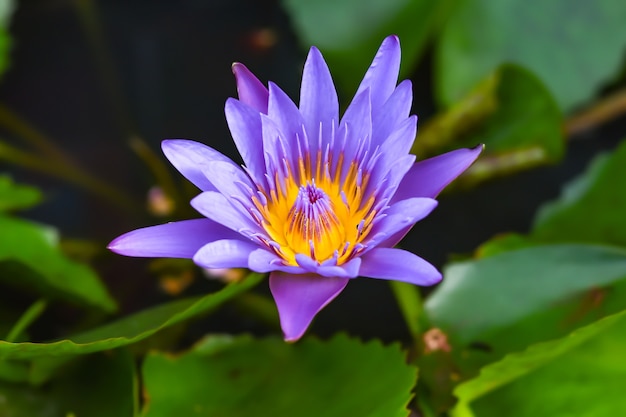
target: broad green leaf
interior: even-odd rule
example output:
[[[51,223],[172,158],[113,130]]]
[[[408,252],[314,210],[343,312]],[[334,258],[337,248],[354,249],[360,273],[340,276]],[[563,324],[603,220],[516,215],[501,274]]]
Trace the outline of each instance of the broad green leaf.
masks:
[[[478,247],[475,252],[475,256],[479,259],[488,257],[513,250],[529,247],[538,244],[533,242],[526,236],[514,233],[507,233],[509,234],[498,235],[489,240]]]
[[[611,155],[602,155],[594,159],[585,173],[566,187],[559,199],[542,207],[536,218],[531,237],[536,240],[546,242],[583,242],[607,244],[626,246],[626,193],[623,188],[626,183],[626,139]]]
[[[29,359],[48,356],[68,356],[112,349],[117,347],[131,344],[144,339],[165,328],[210,311],[243,292],[251,288],[261,280],[262,276],[253,274],[241,282],[228,285],[220,291],[200,297],[196,297],[175,301],[139,312],[93,330],[66,339],[48,343],[11,343],[0,341],[0,359]]]
[[[340,91],[345,94],[351,94],[355,91],[362,76],[372,60],[375,52],[383,39],[390,34],[396,34],[401,38],[402,52],[402,62],[401,77],[405,78],[413,68],[434,31],[438,30],[445,17],[450,13],[457,0],[444,0],[435,2],[427,0],[376,0],[364,2],[359,0],[347,0],[343,1],[325,0],[312,1],[304,0],[282,0],[283,5],[291,17],[301,42],[307,48],[314,44],[322,51]]]
[[[0,215],[0,281],[12,286],[19,287],[48,297],[61,299],[85,306],[93,307],[106,311],[111,312],[116,310],[116,304],[98,277],[88,266],[74,262],[64,256],[58,249],[56,232],[52,229],[23,220]]]
[[[105,354],[101,353],[82,358],[66,367],[64,372],[44,386],[36,387],[24,384],[13,384],[0,381],[0,415],[10,417],[66,417],[70,416],[109,417],[134,417],[137,398],[137,385],[134,361],[131,355],[124,350],[118,349]]]
[[[623,353],[626,348],[626,311],[607,317],[577,330],[563,338],[534,345],[523,351],[509,355],[497,362],[483,368],[479,376],[461,384],[453,391],[460,400],[452,415],[458,417],[467,415],[467,405],[479,399],[476,405],[476,415],[520,417],[525,416],[591,416],[595,417],[625,415],[626,404],[623,400],[623,388],[626,381],[626,364],[623,359]]]
[[[472,147],[481,143],[485,145],[485,152],[461,179],[464,184],[478,182],[493,176],[498,176],[544,164],[557,162],[563,156],[564,148],[562,129],[562,115],[556,103],[549,92],[537,77],[521,67],[513,65],[503,65],[486,78],[461,100],[447,110],[431,119],[421,126],[419,135],[413,146],[412,152],[418,155],[438,154],[445,150],[462,147]]]
[[[366,344],[340,335],[327,342],[308,339],[291,345],[277,339],[254,340],[249,337],[230,338],[213,336],[207,338],[191,352],[178,356],[155,353],[144,359],[143,378],[148,399],[143,415],[150,417],[171,416],[298,416],[302,417],[315,416],[406,417],[410,412],[405,408],[412,396],[411,392],[416,380],[417,369],[405,363],[405,357],[398,345],[384,346],[376,340]]]
[[[534,148],[541,148],[547,160],[556,161],[562,156],[564,148],[561,130],[562,115],[550,93],[538,78],[526,69],[516,65],[505,64],[499,67],[483,79],[461,100],[444,112],[427,121],[421,128],[418,141],[414,144],[414,151],[420,154],[424,151],[443,147],[456,148],[463,146],[471,147],[479,143],[485,143],[487,153],[501,153]]]
[[[431,323],[447,332],[461,345],[480,340],[482,335],[513,325],[533,315],[550,309],[559,303],[590,290],[615,283],[626,277],[626,251],[609,247],[573,244],[535,246],[506,252],[482,259],[453,264],[444,270],[445,279],[426,302],[425,307]]]
[[[573,1],[567,0],[537,1],[531,2],[520,0],[465,0],[455,11],[447,22],[436,48],[436,86],[440,102],[450,105],[467,93],[471,87],[502,63],[511,62],[527,67],[537,74],[554,94],[560,108],[566,111],[589,100],[604,85],[617,75],[623,60],[623,52],[626,45],[626,3],[622,0]]]
[[[15,184],[9,176],[4,175],[0,175],[0,212],[27,208],[36,205],[41,199],[41,194],[38,189],[33,187]]]

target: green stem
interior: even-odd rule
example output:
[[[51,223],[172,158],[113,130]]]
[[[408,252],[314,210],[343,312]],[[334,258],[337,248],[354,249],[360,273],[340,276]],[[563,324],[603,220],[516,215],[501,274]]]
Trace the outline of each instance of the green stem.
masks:
[[[5,340],[11,343],[18,339],[21,334],[44,312],[46,308],[48,303],[46,299],[40,299],[35,302],[27,309],[13,326],[9,332]]]
[[[48,174],[72,183],[96,194],[119,207],[131,212],[135,212],[140,210],[133,199],[110,185],[98,179],[75,167],[29,153],[18,149],[9,145],[0,139],[0,159],[20,166]]]
[[[393,293],[396,299],[412,338],[416,342],[418,342],[425,328],[424,324],[423,305],[419,288],[414,285],[397,281],[389,281]]]
[[[14,112],[4,104],[0,103],[0,125],[8,130],[11,134],[29,144],[42,154],[60,163],[69,164],[74,164],[71,160],[61,149],[56,146],[54,141],[43,133],[34,127],[27,121]]]
[[[552,162],[552,160],[544,148],[537,146],[531,146],[524,149],[518,149],[506,152],[495,154],[488,154],[484,155],[469,168],[445,191],[452,192],[461,189],[468,189],[494,178],[504,177]]]

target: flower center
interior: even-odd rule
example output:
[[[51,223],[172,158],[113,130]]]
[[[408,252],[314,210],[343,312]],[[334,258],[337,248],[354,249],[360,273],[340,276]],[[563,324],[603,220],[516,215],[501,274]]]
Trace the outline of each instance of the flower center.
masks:
[[[364,198],[362,190],[368,179],[361,179],[354,164],[343,177],[338,173],[328,175],[328,171],[322,170],[301,169],[300,173],[285,176],[277,187],[268,191],[259,190],[257,194],[251,197],[258,214],[257,219],[267,233],[266,237],[258,237],[281,258],[286,265],[297,266],[296,254],[305,254],[319,263],[329,261],[338,265],[345,263],[364,249],[362,242],[371,231],[376,213],[373,197]],[[317,173],[311,176],[311,170]]]
[[[251,196],[251,215],[266,232],[256,237],[280,257],[285,265],[298,266],[297,255],[306,255],[318,263],[342,265],[365,249],[365,240],[373,228],[374,220],[380,207],[369,187],[371,164],[375,161],[376,151],[366,157],[369,141],[363,138],[357,150],[353,150],[350,159],[346,158],[343,151],[348,145],[347,137],[337,139],[335,145],[328,144],[324,152],[321,145],[312,151],[304,129],[302,136],[296,135],[296,150],[298,157],[291,160],[285,157],[289,152],[285,150],[282,158],[266,160],[268,166],[267,185],[259,185]],[[341,148],[336,152],[329,152],[333,148]]]
[[[303,244],[308,246],[311,258],[315,259],[318,252],[325,255],[334,252],[345,236],[342,226],[334,210],[334,204],[326,193],[315,185],[314,180],[300,187],[295,201],[288,214],[285,235],[288,245],[293,248],[302,247]]]

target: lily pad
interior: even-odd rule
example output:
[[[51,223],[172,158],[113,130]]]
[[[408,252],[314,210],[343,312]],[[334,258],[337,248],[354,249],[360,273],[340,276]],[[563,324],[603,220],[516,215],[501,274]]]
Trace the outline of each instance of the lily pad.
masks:
[[[467,0],[461,2],[446,24],[436,47],[436,84],[438,97],[443,104],[450,105],[462,97],[480,80],[500,65],[507,62],[523,65],[537,74],[553,93],[562,110],[567,111],[591,99],[601,87],[617,76],[623,61],[626,44],[626,4],[621,0],[607,0],[572,2],[568,0],[557,0],[530,3],[518,0]]]
[[[143,377],[148,398],[143,415],[148,417],[171,416],[302,416],[336,416],[357,415],[361,417],[407,417],[409,413],[406,407],[412,396],[411,391],[416,381],[417,369],[405,363],[405,357],[398,345],[384,346],[378,341],[364,343],[340,335],[327,342],[307,339],[293,345],[277,339],[255,340],[249,337],[210,336],[188,353],[177,356],[155,353],[148,356],[144,362]]]
[[[62,340],[46,343],[11,343],[0,340],[0,359],[29,359],[48,356],[69,356],[107,350],[137,342],[154,334],[158,331],[183,321],[208,312],[241,293],[251,288],[261,280],[262,276],[257,274],[253,274],[241,282],[228,285],[220,291],[203,296],[179,300],[148,309],[131,315],[90,331]]]
[[[444,280],[427,301],[425,307],[433,325],[447,331],[459,344],[467,344],[479,339],[485,334],[517,323],[531,316],[550,309],[560,302],[590,290],[616,283],[626,277],[626,251],[610,247],[575,244],[539,245],[505,252],[482,259],[453,264],[444,271]]]
[[[86,265],[75,262],[64,256],[58,248],[58,237],[54,229],[23,220],[0,215],[0,281],[8,285],[19,287],[46,297],[62,299],[83,306],[99,309],[108,312],[116,311],[116,304],[94,271]]]
[[[515,417],[544,415],[557,416],[592,416],[596,417],[624,415],[626,411],[626,404],[623,400],[624,375],[626,370],[622,355],[626,347],[626,312],[620,312],[581,328],[563,338],[534,345],[523,351],[509,355],[503,359],[482,369],[479,376],[458,386],[455,391],[459,401],[452,415],[458,417],[469,415],[469,403],[476,411],[477,416],[500,416],[505,415]]]
[[[595,158],[585,173],[566,187],[559,199],[542,207],[537,216],[531,236],[535,240],[546,242],[583,242],[626,246],[626,193],[622,190],[626,181],[626,141],[625,139],[611,155],[602,155]]]

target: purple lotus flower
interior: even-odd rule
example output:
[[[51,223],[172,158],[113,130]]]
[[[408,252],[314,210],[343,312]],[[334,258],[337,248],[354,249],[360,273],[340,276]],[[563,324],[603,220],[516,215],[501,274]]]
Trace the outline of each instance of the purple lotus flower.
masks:
[[[243,64],[233,64],[240,100],[230,98],[226,101],[225,114],[232,136],[245,164],[243,168],[210,147],[188,140],[165,140],[162,145],[165,155],[176,168],[202,191],[190,204],[206,218],[175,222],[136,230],[118,237],[108,247],[115,252],[129,256],[191,258],[203,268],[247,268],[260,273],[270,272],[269,285],[278,309],[285,340],[294,341],[301,337],[317,313],[343,290],[350,280],[359,276],[402,281],[420,285],[430,285],[441,281],[441,274],[429,263],[412,253],[394,247],[416,222],[428,215],[438,205],[434,199],[442,189],[471,165],[483,148],[461,149],[416,163],[409,151],[416,134],[417,116],[409,116],[412,100],[412,86],[407,79],[396,86],[400,62],[400,46],[397,36],[390,36],[383,41],[352,102],[340,120],[337,94],[328,68],[319,50],[312,46],[304,67],[299,107],[273,82],[266,88]]]

